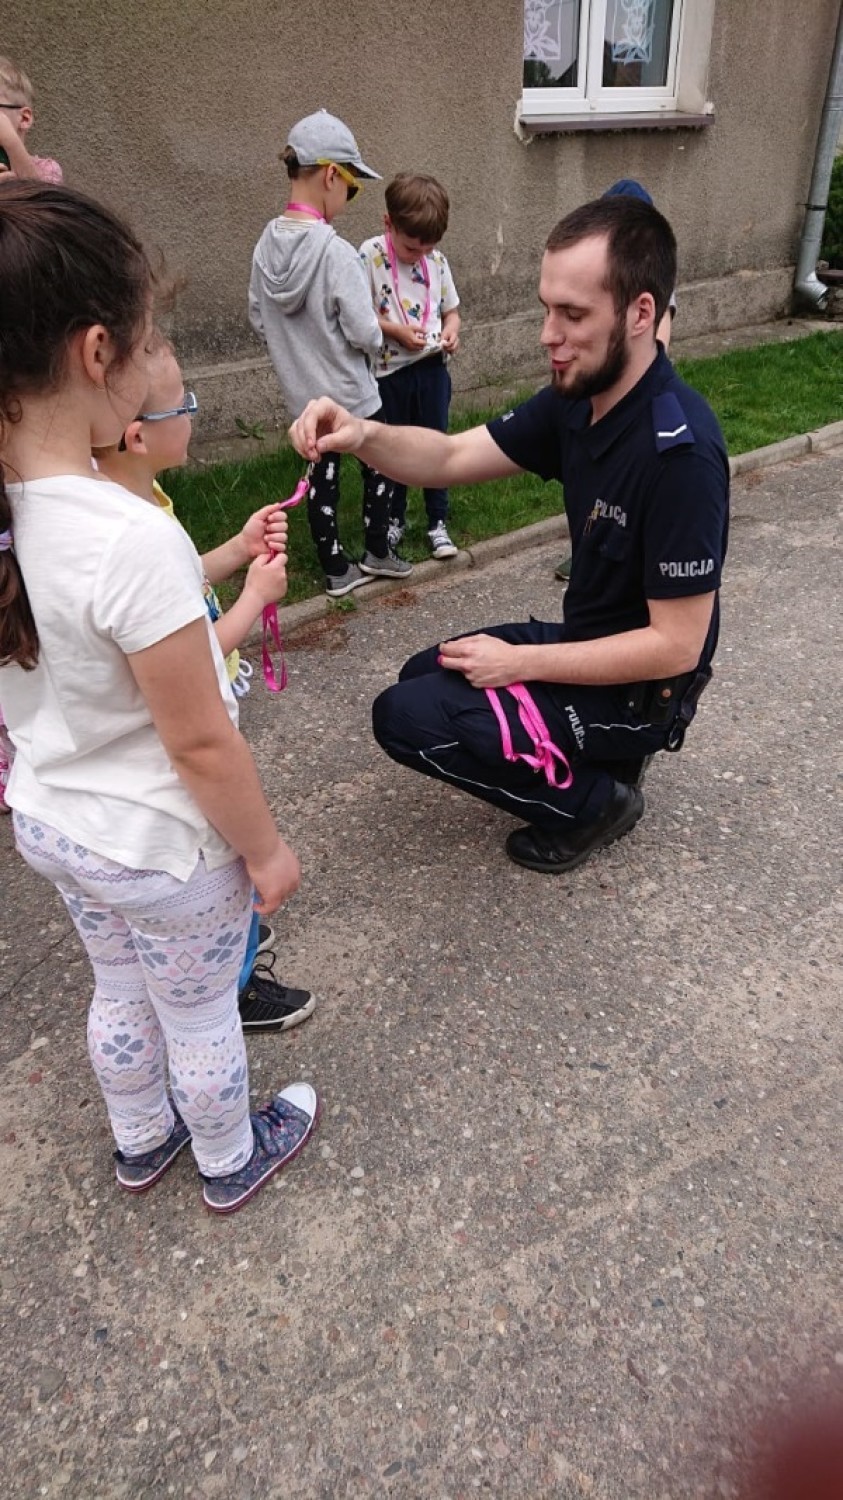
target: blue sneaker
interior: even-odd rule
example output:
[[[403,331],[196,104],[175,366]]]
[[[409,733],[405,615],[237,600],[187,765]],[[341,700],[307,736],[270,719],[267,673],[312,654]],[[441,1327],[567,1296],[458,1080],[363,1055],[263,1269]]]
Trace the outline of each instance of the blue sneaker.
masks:
[[[314,1090],[309,1084],[297,1083],[277,1093],[268,1105],[251,1115],[255,1143],[252,1157],[246,1165],[237,1172],[218,1178],[204,1178],[203,1196],[206,1206],[215,1213],[224,1214],[234,1212],[247,1201],[279,1170],[295,1157],[312,1135],[318,1119],[318,1099]]]
[[[163,1144],[137,1156],[127,1157],[120,1149],[114,1152],[117,1180],[120,1186],[131,1192],[143,1192],[154,1184],[166,1172],[182,1149],[188,1144],[191,1138],[189,1130],[173,1105],[175,1121],[171,1134]]]

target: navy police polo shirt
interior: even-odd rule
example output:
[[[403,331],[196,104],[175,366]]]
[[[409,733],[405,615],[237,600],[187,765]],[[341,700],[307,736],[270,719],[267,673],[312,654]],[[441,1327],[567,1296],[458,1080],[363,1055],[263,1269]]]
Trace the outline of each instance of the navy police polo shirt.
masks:
[[[590,400],[571,401],[549,386],[512,411],[487,424],[491,437],[508,458],[525,471],[562,482],[573,548],[572,576],[563,601],[566,639],[591,639],[645,627],[649,622],[648,599],[675,598],[719,590],[727,543],[729,476],[727,452],[716,418],[703,398],[679,379],[660,345],[658,356],[635,387],[599,421],[590,425]],[[717,641],[718,615],[717,601],[700,665],[708,664]]]

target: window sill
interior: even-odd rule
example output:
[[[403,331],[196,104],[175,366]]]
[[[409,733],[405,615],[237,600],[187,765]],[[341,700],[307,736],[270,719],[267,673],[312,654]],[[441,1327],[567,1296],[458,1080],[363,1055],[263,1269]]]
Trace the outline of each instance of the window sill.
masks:
[[[714,113],[662,112],[647,113],[574,115],[552,119],[543,119],[518,117],[518,130],[522,137],[592,131],[669,130],[693,129],[698,130],[712,126],[715,120]]]

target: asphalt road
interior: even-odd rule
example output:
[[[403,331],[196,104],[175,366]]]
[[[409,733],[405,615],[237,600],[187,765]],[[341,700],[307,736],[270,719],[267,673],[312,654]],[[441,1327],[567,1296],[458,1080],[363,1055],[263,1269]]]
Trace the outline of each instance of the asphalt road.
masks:
[[[84,1047],[89,971],[57,897],[14,856],[8,819],[0,827],[3,1028],[0,1106],[2,1350],[0,1412],[4,1496],[340,1498],[345,1496],[532,1497],[656,1500],[732,1496],[767,1411],[779,1421],[795,1393],[843,1375],[841,1302],[840,893],[840,507],[843,449],[739,478],[716,678],[681,756],[662,757],[646,780],[647,814],[632,835],[566,879],[519,872],[502,854],[508,818],[390,764],[369,736],[368,703],[412,649],[476,625],[558,612],[561,592],[551,575],[561,545],[544,545],[386,597],[296,631],[289,646],[290,688],[280,700],[255,687],[242,714],[282,827],[304,862],[304,887],[277,921],[280,972],[320,996],[314,1019],[288,1037],[249,1040],[254,1098],[298,1077],[313,1081],[325,1101],[322,1129],[302,1157],[231,1221],[208,1218],[188,1154],[148,1196],[131,1200],[114,1186],[108,1133]]]

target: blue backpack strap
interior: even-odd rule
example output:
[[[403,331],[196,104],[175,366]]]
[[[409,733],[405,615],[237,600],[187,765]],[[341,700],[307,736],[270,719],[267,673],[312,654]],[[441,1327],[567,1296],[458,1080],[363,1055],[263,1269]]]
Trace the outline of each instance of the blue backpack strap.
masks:
[[[678,397],[670,391],[657,394],[652,400],[652,416],[656,450],[661,453],[675,448],[692,446],[696,440]]]

